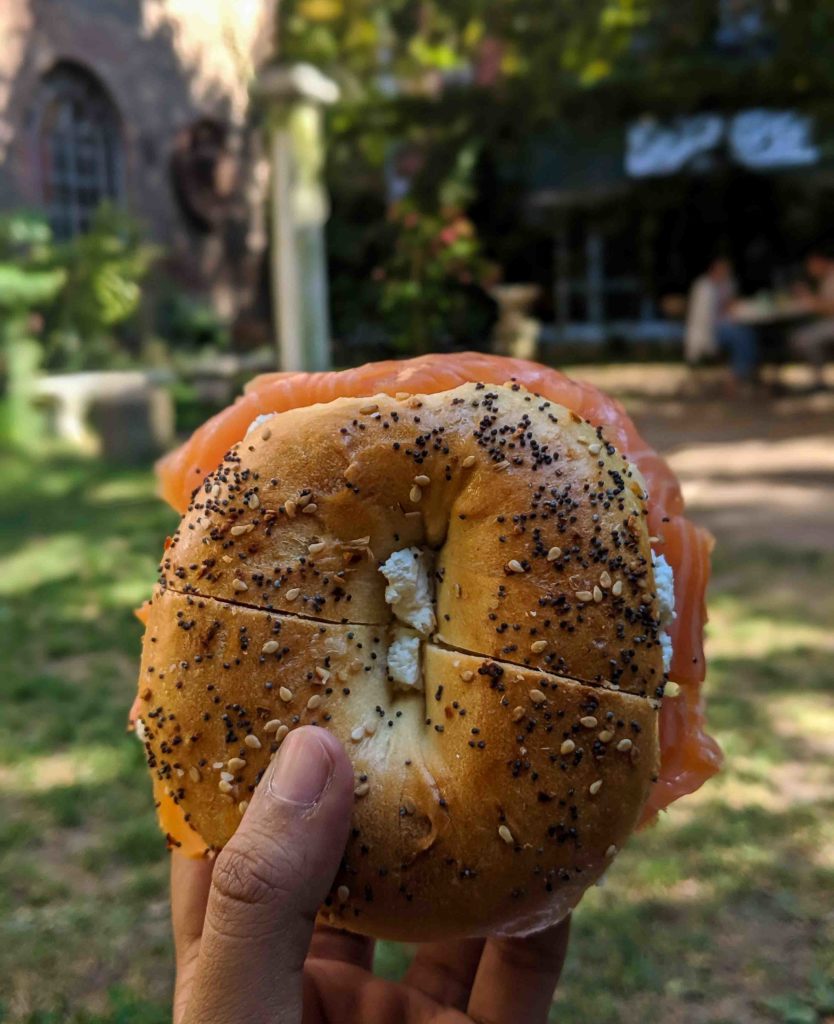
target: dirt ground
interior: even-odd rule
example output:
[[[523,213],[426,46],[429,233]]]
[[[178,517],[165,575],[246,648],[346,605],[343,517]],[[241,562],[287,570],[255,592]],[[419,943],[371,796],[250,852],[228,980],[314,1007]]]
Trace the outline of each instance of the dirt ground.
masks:
[[[787,392],[779,396],[765,394],[729,402],[719,395],[721,382],[709,374],[694,379],[688,370],[675,366],[577,368],[573,373],[621,396],[648,441],[667,457],[681,480],[690,516],[711,529],[720,545],[768,544],[803,549],[834,550],[834,390],[812,394],[801,393],[802,369],[789,367],[782,375]]]

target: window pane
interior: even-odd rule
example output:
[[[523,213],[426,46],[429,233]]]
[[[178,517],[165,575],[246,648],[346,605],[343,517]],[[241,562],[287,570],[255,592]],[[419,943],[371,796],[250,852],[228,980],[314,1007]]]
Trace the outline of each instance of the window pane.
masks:
[[[64,66],[52,72],[44,81],[45,100],[41,122],[42,184],[44,204],[48,205],[50,219],[57,236],[67,237],[88,227],[92,215],[103,200],[120,198],[119,174],[121,141],[118,115],[110,99],[94,78],[79,68]]]

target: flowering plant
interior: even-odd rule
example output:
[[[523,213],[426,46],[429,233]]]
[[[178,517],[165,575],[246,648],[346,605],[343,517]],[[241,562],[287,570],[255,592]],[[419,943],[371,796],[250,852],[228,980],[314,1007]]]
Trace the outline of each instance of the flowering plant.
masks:
[[[418,354],[441,348],[464,330],[472,330],[467,324],[475,307],[473,292],[487,288],[498,279],[498,268],[484,257],[474,224],[459,207],[448,205],[431,214],[423,211],[413,201],[407,200],[391,206],[388,219],[394,231],[394,241],[389,259],[374,269],[372,276],[380,288],[380,306],[396,346]]]

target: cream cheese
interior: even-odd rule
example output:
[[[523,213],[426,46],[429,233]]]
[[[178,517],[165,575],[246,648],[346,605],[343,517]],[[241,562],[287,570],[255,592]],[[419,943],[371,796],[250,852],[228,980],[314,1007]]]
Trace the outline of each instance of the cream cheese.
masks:
[[[422,690],[423,686],[421,659],[421,650],[422,638],[417,632],[401,625],[394,625],[392,629],[387,655],[387,669],[390,679],[396,684],[404,688]]]
[[[676,618],[674,588],[674,576],[672,568],[663,555],[652,552],[652,559],[656,593],[659,609],[660,631],[659,637],[662,649],[664,672],[668,672],[670,667],[673,653],[672,639],[668,629]]]
[[[410,547],[394,552],[379,569],[388,582],[385,591],[385,600],[391,608],[395,619],[426,637],[432,633],[436,624],[428,558],[426,552],[416,547]]]
[[[274,416],[278,414],[274,412],[267,413],[258,415],[249,425],[246,432],[245,437],[247,437],[255,430]]]

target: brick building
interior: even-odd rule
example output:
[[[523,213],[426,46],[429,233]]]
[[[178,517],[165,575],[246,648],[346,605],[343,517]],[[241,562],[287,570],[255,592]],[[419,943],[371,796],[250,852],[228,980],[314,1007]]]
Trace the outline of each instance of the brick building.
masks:
[[[206,296],[223,316],[234,317],[252,298],[258,260],[265,244],[262,217],[266,172],[249,119],[249,88],[256,68],[270,53],[275,0],[0,0],[0,209],[24,207],[44,211],[59,238],[82,232],[97,204],[106,198],[126,208],[145,225],[149,237],[164,246],[177,285]]]

